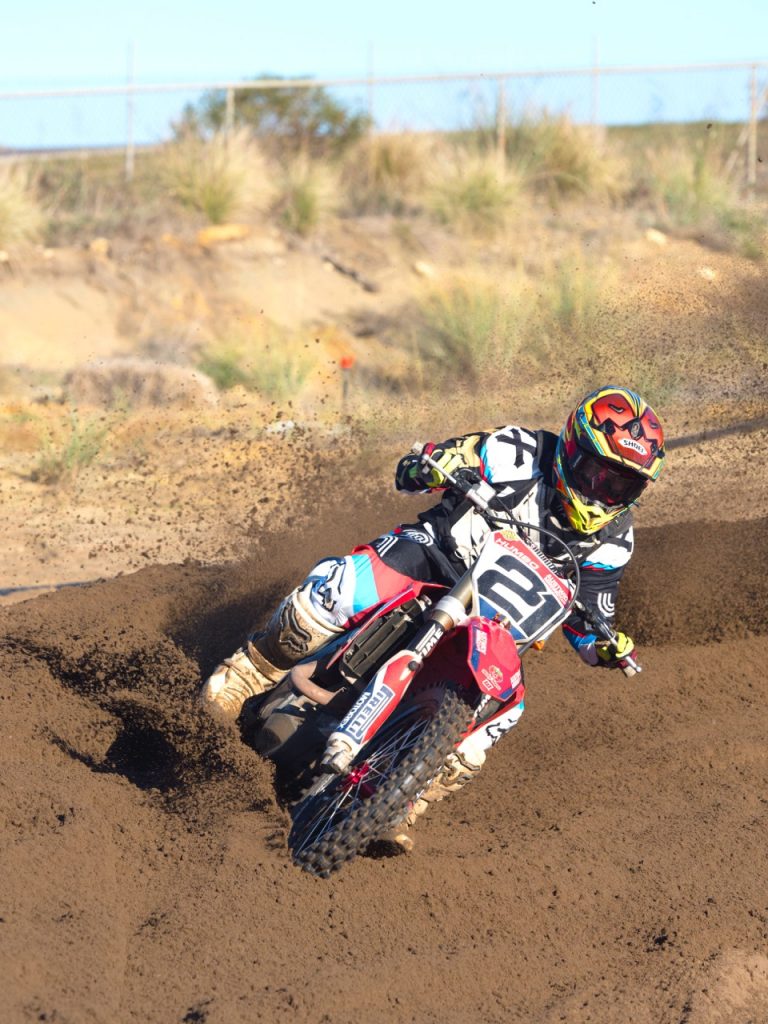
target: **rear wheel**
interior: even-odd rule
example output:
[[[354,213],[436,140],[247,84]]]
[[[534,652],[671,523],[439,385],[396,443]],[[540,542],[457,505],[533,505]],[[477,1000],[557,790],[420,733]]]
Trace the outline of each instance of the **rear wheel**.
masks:
[[[371,842],[381,837],[408,814],[411,806],[434,778],[466,728],[472,710],[450,683],[440,683],[421,690],[415,688],[407,703],[399,707],[371,741],[360,751],[347,774],[332,777],[325,789],[306,797],[295,806],[289,844],[295,862],[310,873],[326,877],[360,852]]]

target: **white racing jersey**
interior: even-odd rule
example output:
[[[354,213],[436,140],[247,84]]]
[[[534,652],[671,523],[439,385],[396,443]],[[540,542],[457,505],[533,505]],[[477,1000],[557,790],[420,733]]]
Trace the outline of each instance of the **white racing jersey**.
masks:
[[[509,424],[493,431],[466,435],[437,444],[435,448],[452,456],[449,469],[452,473],[461,468],[470,468],[496,488],[498,495],[519,526],[526,539],[567,570],[568,558],[560,544],[535,528],[544,527],[567,544],[577,559],[581,572],[580,600],[588,607],[595,608],[608,623],[613,623],[619,582],[633,552],[633,532],[631,512],[627,511],[598,532],[587,535],[573,531],[565,516],[554,485],[553,466],[557,435],[547,431],[532,431]],[[471,564],[491,529],[485,520],[469,502],[447,490],[438,505],[419,515],[419,526],[403,527],[400,536],[407,540],[409,531],[425,531],[443,554],[460,570]],[[569,641],[587,661],[594,664],[594,638],[578,613],[574,613],[563,627]],[[420,473],[419,455],[406,455],[397,466],[396,487],[401,490],[424,493],[425,489]]]

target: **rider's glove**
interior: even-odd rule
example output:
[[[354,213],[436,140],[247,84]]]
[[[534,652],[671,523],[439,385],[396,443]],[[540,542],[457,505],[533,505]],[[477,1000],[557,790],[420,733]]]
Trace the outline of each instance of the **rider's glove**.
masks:
[[[418,473],[425,486],[430,489],[437,489],[445,486],[446,482],[445,472],[455,476],[457,470],[465,466],[465,462],[460,452],[454,449],[444,450],[430,443],[423,448],[423,454],[428,455],[439,465],[439,469],[418,463]]]
[[[634,642],[628,635],[618,631],[615,635],[615,642],[598,640],[594,646],[600,663],[609,668],[622,667],[621,662],[634,653]]]

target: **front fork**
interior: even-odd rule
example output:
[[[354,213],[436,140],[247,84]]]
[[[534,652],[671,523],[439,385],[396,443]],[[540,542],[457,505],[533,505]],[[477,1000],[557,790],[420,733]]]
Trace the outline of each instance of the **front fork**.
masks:
[[[426,623],[416,636],[411,647],[396,652],[381,666],[355,703],[330,736],[321,763],[321,773],[340,774],[346,772],[361,749],[384,724],[403,698],[415,675],[446,634],[468,619],[467,607],[471,598],[471,573],[467,572],[429,611]]]

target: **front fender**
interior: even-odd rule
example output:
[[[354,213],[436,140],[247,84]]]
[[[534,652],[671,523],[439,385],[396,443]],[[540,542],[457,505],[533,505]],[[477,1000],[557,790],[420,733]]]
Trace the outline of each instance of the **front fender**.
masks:
[[[465,624],[469,634],[467,662],[477,684],[484,693],[501,702],[508,700],[522,679],[521,662],[514,639],[506,628],[496,621],[481,617],[473,617]]]

